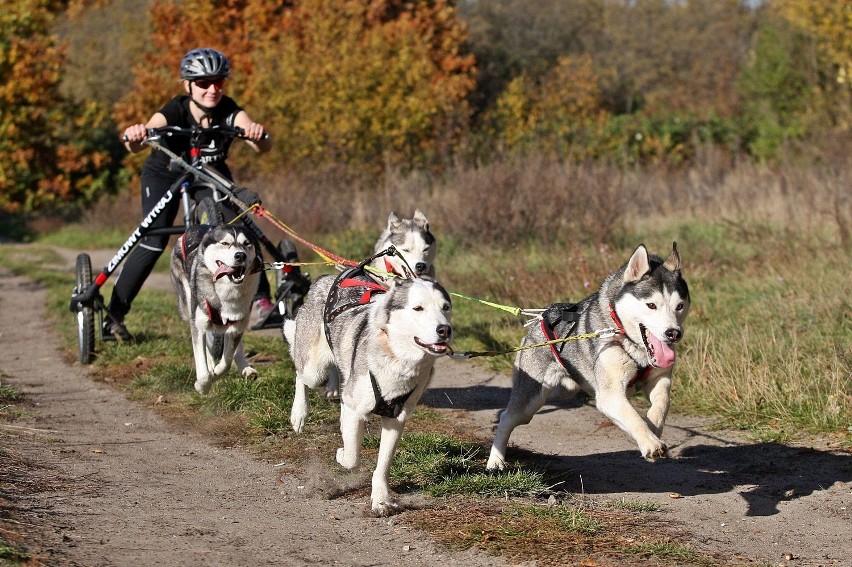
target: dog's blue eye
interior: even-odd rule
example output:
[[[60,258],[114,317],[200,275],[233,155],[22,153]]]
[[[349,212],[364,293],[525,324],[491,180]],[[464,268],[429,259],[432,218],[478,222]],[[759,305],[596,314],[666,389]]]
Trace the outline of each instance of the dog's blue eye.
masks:
[[[656,310],[657,308],[656,304],[654,303],[646,303],[647,307],[652,310]]]

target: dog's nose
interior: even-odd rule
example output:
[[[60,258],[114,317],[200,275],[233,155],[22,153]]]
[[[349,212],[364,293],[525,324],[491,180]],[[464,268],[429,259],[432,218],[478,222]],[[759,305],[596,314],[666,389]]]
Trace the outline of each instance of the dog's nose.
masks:
[[[450,325],[442,324],[437,326],[436,331],[437,335],[441,338],[445,340],[451,338],[452,334],[452,329]]]
[[[668,340],[672,343],[676,343],[680,341],[683,335],[681,330],[676,328],[671,328],[665,331],[665,335]]]
[[[428,268],[428,264],[425,262],[417,262],[415,265],[415,272],[418,274],[422,274],[426,272]]]
[[[243,262],[247,259],[247,254],[245,252],[239,251],[241,252],[236,252],[234,255],[235,260],[238,262]]]

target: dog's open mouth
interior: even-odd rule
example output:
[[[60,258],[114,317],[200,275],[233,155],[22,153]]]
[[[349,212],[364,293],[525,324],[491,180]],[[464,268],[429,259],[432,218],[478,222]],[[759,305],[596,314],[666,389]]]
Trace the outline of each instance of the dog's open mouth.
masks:
[[[240,283],[244,280],[246,273],[246,266],[243,265],[239,266],[230,266],[220,261],[217,261],[217,269],[214,275],[214,281],[217,281],[223,277],[227,276],[233,283]]]
[[[417,337],[413,337],[416,344],[434,354],[445,354],[448,349],[447,343],[443,342],[430,344],[422,341]]]
[[[665,342],[661,341],[643,325],[640,324],[640,330],[648,357],[649,363],[653,366],[659,368],[669,368],[675,361],[676,355],[674,350]]]

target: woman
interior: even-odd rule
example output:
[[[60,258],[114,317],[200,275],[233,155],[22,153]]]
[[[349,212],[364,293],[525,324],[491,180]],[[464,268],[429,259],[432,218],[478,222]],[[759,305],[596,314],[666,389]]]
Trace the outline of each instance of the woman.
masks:
[[[246,143],[260,154],[271,150],[272,142],[263,125],[253,121],[244,109],[223,93],[225,81],[230,76],[230,64],[224,54],[212,48],[200,48],[187,51],[180,63],[180,76],[186,94],[176,96],[169,101],[144,124],[133,124],[124,131],[125,146],[130,152],[137,153],[144,149],[148,129],[169,126],[189,127],[197,125],[205,128],[220,125],[236,126],[244,130]],[[130,311],[132,302],[168,244],[169,235],[144,237],[130,254],[115,284],[107,310],[108,315],[104,322],[104,337],[128,340],[132,338],[124,323],[124,317]],[[141,175],[143,217],[151,210],[180,175],[181,171],[169,171],[169,157],[163,152],[152,152],[144,163]],[[231,173],[226,163],[230,142],[212,142],[204,151],[203,161],[231,180]],[[266,317],[274,307],[271,301],[268,280],[263,276],[253,308],[260,318]],[[173,199],[151,227],[172,227],[179,209],[180,199]],[[179,155],[188,155],[190,141],[184,136],[172,136],[160,142]],[[246,202],[257,202],[257,196],[242,194],[240,199]]]

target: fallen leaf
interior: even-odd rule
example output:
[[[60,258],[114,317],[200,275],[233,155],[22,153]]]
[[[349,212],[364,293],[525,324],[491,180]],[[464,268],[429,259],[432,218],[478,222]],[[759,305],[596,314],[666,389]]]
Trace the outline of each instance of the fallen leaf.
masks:
[[[679,493],[675,492],[671,492],[667,495],[672,499],[677,499],[682,498],[682,495]]]

